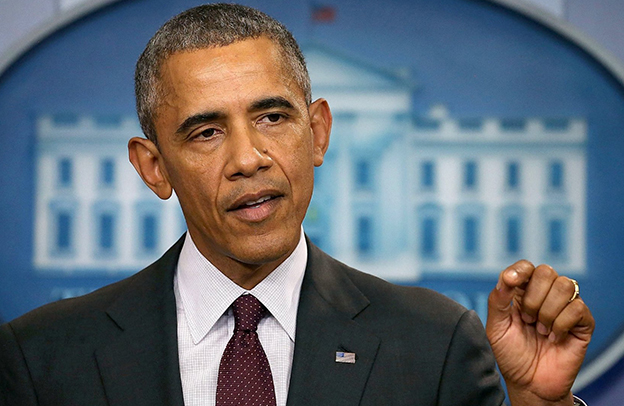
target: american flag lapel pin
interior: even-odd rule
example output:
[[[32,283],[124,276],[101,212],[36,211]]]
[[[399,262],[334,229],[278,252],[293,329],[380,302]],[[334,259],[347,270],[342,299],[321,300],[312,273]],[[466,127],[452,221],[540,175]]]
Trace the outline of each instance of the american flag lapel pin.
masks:
[[[351,352],[346,352],[338,351],[336,352],[335,361],[337,363],[341,363],[354,364],[356,361],[356,354]]]

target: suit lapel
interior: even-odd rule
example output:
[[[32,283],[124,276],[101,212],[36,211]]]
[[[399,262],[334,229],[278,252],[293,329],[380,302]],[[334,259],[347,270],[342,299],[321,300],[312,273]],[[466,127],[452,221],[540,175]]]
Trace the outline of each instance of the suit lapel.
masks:
[[[379,339],[353,320],[369,304],[368,300],[351,281],[340,268],[344,266],[323,253],[313,245],[308,244],[309,251],[307,268],[302,287],[297,319],[296,342],[287,405],[314,404],[330,405],[335,404],[359,404],[360,400],[380,343]],[[337,363],[335,359],[337,351],[351,352],[356,354],[356,363]]]
[[[106,312],[112,320],[111,328],[115,330],[109,343],[96,351],[96,357],[105,391],[110,406],[152,406],[159,405],[183,406],[183,400],[179,368],[177,338],[176,305],[173,289],[173,276],[183,239],[182,237],[163,257],[146,269],[133,277],[133,286],[120,296]]]
[[[380,343],[379,339],[353,320],[369,304],[368,300],[342,271],[343,266],[312,245],[308,244],[308,262],[302,287],[297,319],[296,342],[287,405],[320,404],[327,406],[334,404],[359,404]],[[96,351],[96,357],[106,395],[110,406],[183,406],[183,399],[177,349],[177,330],[175,297],[173,290],[173,276],[183,241],[183,237],[157,262],[133,277],[130,293],[121,295],[107,311],[111,321],[111,330],[101,332],[111,337],[109,343]],[[335,362],[336,351],[356,353],[356,362],[352,364]]]

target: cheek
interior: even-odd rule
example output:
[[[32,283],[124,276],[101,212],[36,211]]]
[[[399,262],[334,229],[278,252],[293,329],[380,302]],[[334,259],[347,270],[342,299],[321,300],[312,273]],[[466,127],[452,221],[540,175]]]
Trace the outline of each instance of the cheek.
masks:
[[[285,147],[299,165],[306,165],[309,163],[313,162],[313,137],[309,129],[301,128],[305,126],[298,124],[292,124],[289,133],[290,135],[286,138]]]
[[[314,181],[314,167],[311,152],[306,150],[306,153],[297,154],[290,163],[291,165],[290,174],[287,173],[293,192],[293,196],[300,210],[306,210],[313,191]],[[302,145],[300,148],[304,148]]]
[[[312,142],[307,140],[311,137],[305,136],[291,137],[292,142],[286,143],[279,148],[282,150],[284,161],[284,170],[289,178],[292,182],[312,182],[313,176],[313,163]]]
[[[171,184],[183,207],[192,211],[192,215],[197,216],[203,213],[207,213],[209,209],[214,208],[216,199],[215,194],[218,189],[218,181],[213,171],[196,161],[188,160],[186,164],[177,166],[170,172]]]

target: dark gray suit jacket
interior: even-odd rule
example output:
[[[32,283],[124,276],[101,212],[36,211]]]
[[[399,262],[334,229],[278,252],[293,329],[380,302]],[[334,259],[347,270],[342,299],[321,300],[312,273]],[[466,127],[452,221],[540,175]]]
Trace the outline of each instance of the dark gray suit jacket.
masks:
[[[494,360],[481,324],[475,313],[430,290],[395,286],[345,266],[309,243],[309,257],[302,288],[298,313],[295,350],[287,405],[451,405],[500,406],[504,398]],[[136,275],[83,297],[56,302],[36,310],[0,327],[0,405],[99,406],[136,406],[183,405],[177,348],[175,299],[173,289],[173,276],[182,244],[182,238],[162,258]],[[335,351],[356,352],[356,364],[335,363]]]

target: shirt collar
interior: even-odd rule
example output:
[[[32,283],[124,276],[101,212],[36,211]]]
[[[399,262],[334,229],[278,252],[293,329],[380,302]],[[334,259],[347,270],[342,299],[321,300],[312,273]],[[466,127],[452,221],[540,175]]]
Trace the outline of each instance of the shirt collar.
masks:
[[[175,277],[180,303],[184,311],[194,344],[199,343],[209,332],[220,317],[225,313],[236,298],[245,293],[251,293],[265,306],[294,342],[296,325],[296,317],[301,286],[307,261],[307,247],[302,229],[299,243],[291,255],[257,285],[249,291],[239,286],[223,274],[199,252],[189,233],[187,233],[178,263]]]

